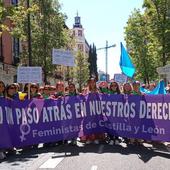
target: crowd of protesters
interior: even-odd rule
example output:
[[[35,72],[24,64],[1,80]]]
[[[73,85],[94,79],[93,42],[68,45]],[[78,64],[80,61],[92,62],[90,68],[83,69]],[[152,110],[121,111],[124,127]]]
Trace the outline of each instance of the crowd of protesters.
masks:
[[[55,86],[48,85],[40,86],[37,84],[33,83],[29,84],[25,84],[25,85],[26,86],[22,87],[17,83],[10,84],[6,86],[5,85],[3,81],[0,81],[0,97],[6,98],[12,100],[21,100],[37,98],[38,99],[55,99],[60,98],[66,96],[75,96],[79,94],[84,95],[92,93],[116,94],[138,95],[145,95],[140,92],[141,83],[137,81],[131,82],[133,83],[128,83],[128,82],[121,85],[120,86],[117,82],[113,81],[109,83],[105,82],[101,82],[97,83],[96,82],[94,78],[92,78],[87,82],[87,86],[81,89],[83,90],[79,91],[78,91],[75,84],[71,82],[66,86],[65,85],[62,81],[57,82]],[[126,138],[120,138],[119,136],[115,136],[103,134],[93,134],[95,135],[90,135],[81,137],[79,141],[84,142],[87,144],[93,142],[97,144],[101,141],[105,141],[111,145],[115,144],[119,144],[120,142],[124,142],[127,144],[131,143],[136,144],[141,144],[143,140],[134,140]],[[13,148],[6,150],[1,150],[0,153],[0,159],[6,158],[6,154],[15,154],[16,150]],[[55,143],[48,143],[43,145],[46,146],[53,146],[57,144],[61,144],[69,142],[67,141],[60,141]],[[152,90],[157,86],[153,83],[147,86],[143,85],[141,86],[149,90]],[[170,87],[168,84],[166,88],[168,94],[169,92],[170,94]],[[77,139],[73,139],[70,143],[75,144]],[[29,146],[29,148],[32,147],[37,147],[37,145],[33,145],[35,146]],[[28,92],[29,90],[30,88],[30,92]]]

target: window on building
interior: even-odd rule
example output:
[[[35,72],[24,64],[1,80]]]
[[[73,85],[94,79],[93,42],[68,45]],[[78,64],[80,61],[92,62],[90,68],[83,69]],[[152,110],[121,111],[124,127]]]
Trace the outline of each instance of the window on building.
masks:
[[[82,30],[78,30],[78,36],[82,36]]]
[[[75,17],[75,24],[80,24],[80,17]]]
[[[14,5],[18,5],[18,1],[20,0],[11,0],[11,4]]]
[[[73,31],[73,36],[75,36],[75,31]]]
[[[13,41],[13,49],[12,47],[13,53],[12,51],[13,56],[13,60],[14,64],[17,64],[19,61],[20,45],[20,43],[19,38],[15,38],[14,36]]]
[[[83,44],[78,44],[78,48],[80,51],[84,51],[84,47]]]

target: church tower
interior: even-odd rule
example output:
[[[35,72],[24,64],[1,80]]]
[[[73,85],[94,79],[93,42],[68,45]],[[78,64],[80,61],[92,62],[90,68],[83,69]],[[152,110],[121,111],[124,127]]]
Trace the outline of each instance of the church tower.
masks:
[[[81,18],[78,14],[78,11],[77,14],[75,18],[74,17],[73,32],[73,36],[75,37],[76,41],[76,46],[75,50],[77,51],[78,50],[82,51],[83,53],[88,55],[89,51],[89,46],[85,38],[84,33],[84,29],[81,23]]]
[[[78,12],[77,11],[77,16],[75,18],[75,22],[73,26],[73,28],[82,28],[81,22],[81,18],[78,16]]]

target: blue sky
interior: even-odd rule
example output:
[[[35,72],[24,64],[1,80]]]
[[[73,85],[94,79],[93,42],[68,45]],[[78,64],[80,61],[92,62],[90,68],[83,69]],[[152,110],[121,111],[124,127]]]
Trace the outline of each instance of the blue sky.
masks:
[[[62,11],[66,14],[68,18],[66,22],[69,28],[72,28],[77,11],[78,11],[79,15],[81,18],[81,22],[85,31],[85,36],[89,44],[94,43],[98,49],[106,45],[106,39],[109,45],[117,44],[115,48],[110,48],[108,51],[108,72],[113,79],[114,73],[120,73],[119,63],[120,55],[120,41],[125,45],[124,38],[124,28],[129,17],[134,8],[140,9],[142,8],[143,0],[58,0],[62,5]],[[97,51],[98,57],[98,69],[105,71],[105,50]]]

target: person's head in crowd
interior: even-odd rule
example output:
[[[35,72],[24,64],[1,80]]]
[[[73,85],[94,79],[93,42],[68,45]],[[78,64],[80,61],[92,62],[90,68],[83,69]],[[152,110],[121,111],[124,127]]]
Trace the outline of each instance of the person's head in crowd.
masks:
[[[31,96],[33,96],[37,94],[38,92],[38,88],[39,90],[38,84],[34,83],[33,82],[30,86],[30,90]]]
[[[100,82],[99,84],[99,88],[101,93],[108,93],[108,83],[103,81],[104,82]]]
[[[27,82],[24,86],[24,90],[23,91],[24,93],[28,93],[28,88],[29,84]]]
[[[43,91],[43,95],[48,96],[50,96],[50,86],[49,85],[45,85]]]
[[[76,95],[77,94],[76,89],[76,87],[74,83],[69,83],[68,87],[69,95]]]
[[[146,84],[142,84],[141,87],[143,88],[147,88]]]
[[[6,92],[7,98],[14,99],[14,97],[16,94],[17,93],[15,84],[11,84],[6,87]]]
[[[149,90],[152,91],[156,86],[156,84],[154,83],[150,83],[149,86]]]
[[[53,95],[54,95],[56,91],[56,87],[54,86],[50,86],[50,94]]]
[[[43,91],[44,87],[42,86],[40,86],[38,90],[40,91],[37,91],[41,94],[43,94]]]
[[[16,92],[19,92],[20,88],[20,85],[18,83],[14,83],[14,84],[16,88]]]
[[[138,81],[134,81],[132,84],[133,90],[134,92],[139,93],[140,93],[140,82]]]
[[[92,78],[88,80],[88,88],[89,92],[97,92],[97,87],[95,78]]]
[[[127,82],[128,83],[124,83],[123,86],[123,93],[126,94],[131,94],[132,92],[132,88],[131,84]]]
[[[149,84],[145,84],[145,89],[149,90]]]
[[[81,93],[81,94],[85,95],[88,94],[88,86],[87,88],[86,86],[82,88]]]
[[[170,93],[170,84],[168,83],[166,87],[167,88],[165,88],[167,93]]]
[[[0,81],[0,97],[3,96],[5,96],[5,85],[3,81]]]
[[[58,83],[57,81],[56,88],[56,92],[59,93],[64,93],[65,87],[64,88],[64,83],[60,81]]]
[[[121,92],[120,91],[119,84],[118,83],[114,81],[115,82],[111,82],[110,85],[110,89],[109,87],[110,93],[116,94],[120,94]]]

